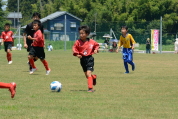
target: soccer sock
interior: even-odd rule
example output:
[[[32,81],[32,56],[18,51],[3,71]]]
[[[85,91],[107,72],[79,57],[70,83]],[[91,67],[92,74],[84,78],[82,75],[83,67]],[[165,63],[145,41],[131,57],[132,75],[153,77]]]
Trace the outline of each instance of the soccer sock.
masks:
[[[96,79],[96,75],[91,75],[93,79]]]
[[[93,88],[93,78],[92,77],[88,77],[88,88],[91,89]]]
[[[9,53],[9,61],[12,61],[12,53]]]
[[[47,69],[45,70],[50,70],[48,66],[48,62],[45,60],[43,60],[42,63],[43,63],[45,68]]]
[[[9,63],[9,54],[7,52],[6,56]]]
[[[6,55],[8,62],[11,61],[12,54],[8,52],[7,53],[7,57]]]
[[[34,62],[34,60],[33,59],[29,59],[30,65],[31,63],[32,68],[36,68]]]
[[[0,82],[0,88],[10,88],[12,85],[10,83],[6,83]]]
[[[124,62],[124,66],[127,73],[128,71],[129,73],[128,66],[127,62]]]

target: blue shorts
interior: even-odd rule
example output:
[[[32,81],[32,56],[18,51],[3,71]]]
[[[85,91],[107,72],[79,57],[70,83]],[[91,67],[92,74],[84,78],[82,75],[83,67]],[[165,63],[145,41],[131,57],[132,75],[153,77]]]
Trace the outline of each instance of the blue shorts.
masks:
[[[123,58],[124,62],[129,62],[133,60],[133,50],[130,48],[123,48],[122,55],[123,53]]]

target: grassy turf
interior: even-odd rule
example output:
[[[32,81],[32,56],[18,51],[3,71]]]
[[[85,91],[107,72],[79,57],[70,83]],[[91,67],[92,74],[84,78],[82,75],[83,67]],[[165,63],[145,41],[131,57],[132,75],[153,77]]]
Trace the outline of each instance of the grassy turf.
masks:
[[[44,67],[40,61],[35,62],[38,69],[33,75],[29,75],[27,63],[27,53],[25,50],[19,51],[13,51],[13,64],[8,65],[6,60],[4,51],[0,50],[1,59],[0,57],[1,67],[0,72],[1,82],[11,82],[13,81],[17,83],[17,93],[14,99],[10,99],[10,93],[5,89],[0,89],[0,119],[47,119],[51,118],[58,119],[171,119],[176,119],[178,116],[178,99],[177,86],[178,82],[177,78],[178,76],[177,69],[178,65],[177,60],[178,55],[172,54],[134,54],[134,60],[136,64],[136,70],[128,74],[124,74],[123,62],[121,58],[121,53],[110,53],[102,52],[94,56],[95,58],[95,72],[98,76],[97,83],[94,93],[87,93],[87,83],[77,58],[72,56],[71,50],[66,51],[60,50],[55,50],[51,52],[46,52],[46,59],[49,63],[49,65],[52,70],[50,75],[46,76]],[[50,83],[56,80],[60,81],[63,85],[63,90],[59,93],[51,92],[49,88]]]

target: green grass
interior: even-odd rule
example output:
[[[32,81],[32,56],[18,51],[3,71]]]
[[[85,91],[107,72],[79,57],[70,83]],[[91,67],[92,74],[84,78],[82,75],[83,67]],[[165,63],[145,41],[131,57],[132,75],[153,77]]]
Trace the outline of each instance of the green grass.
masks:
[[[87,82],[82,71],[78,58],[72,56],[71,50],[66,51],[60,50],[55,50],[51,52],[46,51],[46,58],[52,71],[47,77],[45,74],[45,70],[41,62],[37,60],[36,65],[38,69],[33,75],[29,75],[27,63],[27,53],[25,50],[19,51],[13,51],[13,64],[8,65],[6,60],[4,51],[0,50],[1,59],[0,60],[1,64],[0,71],[1,82],[17,82],[17,92],[15,98],[11,100],[9,91],[5,89],[0,89],[0,119],[47,119],[51,118],[58,119],[176,119],[178,116],[178,99],[177,86],[178,82],[177,78],[178,76],[177,69],[178,65],[177,60],[178,55],[172,54],[134,54],[134,60],[136,64],[136,70],[128,74],[124,74],[125,71],[123,67],[123,63],[121,53],[110,53],[102,52],[94,56],[95,58],[95,69],[94,74],[98,74],[97,85],[93,88],[97,91],[93,93],[87,93]],[[56,80],[60,81],[63,85],[63,90],[59,93],[51,92],[49,88],[50,83]]]

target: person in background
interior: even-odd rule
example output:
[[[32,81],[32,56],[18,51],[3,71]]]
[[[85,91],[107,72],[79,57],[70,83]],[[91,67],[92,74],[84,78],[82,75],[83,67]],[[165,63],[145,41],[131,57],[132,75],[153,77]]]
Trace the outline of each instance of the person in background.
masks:
[[[50,43],[47,48],[48,48],[48,51],[52,51],[53,49],[53,47]]]
[[[150,53],[148,54],[150,54],[151,45],[150,40],[150,38],[147,38],[146,43],[146,54]]]

